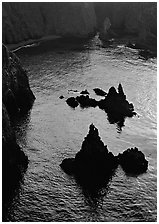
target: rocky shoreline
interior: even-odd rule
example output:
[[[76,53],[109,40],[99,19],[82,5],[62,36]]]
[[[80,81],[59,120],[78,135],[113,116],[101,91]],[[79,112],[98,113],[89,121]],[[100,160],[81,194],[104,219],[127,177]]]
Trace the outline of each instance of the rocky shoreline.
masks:
[[[23,68],[19,60],[15,54],[8,50],[6,46],[2,44],[2,172],[3,194],[3,200],[4,204],[10,193],[10,192],[14,191],[14,186],[16,186],[22,177],[22,173],[26,170],[28,163],[28,158],[20,147],[17,143],[15,134],[14,130],[12,126],[12,121],[18,116],[22,116],[26,114],[31,108],[35,99],[34,95],[30,88],[27,73]]]

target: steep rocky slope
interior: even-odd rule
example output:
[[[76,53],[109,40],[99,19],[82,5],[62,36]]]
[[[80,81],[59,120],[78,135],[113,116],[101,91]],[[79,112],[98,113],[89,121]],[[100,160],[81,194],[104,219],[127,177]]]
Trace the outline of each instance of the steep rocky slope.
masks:
[[[3,1],[2,8],[2,13],[3,43],[8,44],[18,43],[24,41],[31,39],[37,39],[49,35],[59,35],[63,37],[74,37],[85,38],[93,34],[95,30],[96,24],[96,19],[93,4],[91,3],[84,3],[77,2],[75,3],[71,2],[65,3],[55,2],[51,3],[37,2],[28,3],[24,2],[15,2],[17,3],[10,2],[4,3]]]
[[[21,179],[23,170],[27,168],[28,160],[27,156],[26,156],[17,143],[15,133],[12,127],[12,122],[15,116],[21,116],[28,111],[31,107],[34,101],[35,97],[30,88],[28,78],[26,72],[21,65],[19,60],[14,53],[10,52],[5,45],[2,45],[2,172],[3,194],[3,203],[5,203],[7,197],[9,198],[10,193],[14,191],[14,187],[19,181]]]

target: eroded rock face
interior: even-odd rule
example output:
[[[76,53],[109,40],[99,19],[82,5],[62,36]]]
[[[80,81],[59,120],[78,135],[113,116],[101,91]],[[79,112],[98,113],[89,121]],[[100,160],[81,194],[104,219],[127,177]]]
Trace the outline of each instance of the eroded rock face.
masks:
[[[110,88],[108,93],[105,98],[105,99],[99,101],[98,104],[99,108],[105,110],[108,114],[108,115],[110,114],[116,118],[118,117],[121,118],[127,117],[131,117],[137,114],[134,112],[134,108],[132,103],[130,103],[126,100],[126,96],[123,91],[122,85],[120,83],[118,87],[118,93],[114,87],[112,87]]]
[[[3,35],[3,43],[8,44],[18,43],[24,41],[31,39],[37,39],[45,36],[52,35],[59,35],[63,37],[71,37],[86,38],[89,36],[94,34],[96,26],[96,18],[93,5],[92,3],[81,2],[66,2],[68,3],[60,2],[52,2],[48,3],[42,2],[34,2],[30,3],[24,2],[18,2],[14,3],[10,2],[2,3],[2,11],[3,17],[2,21]]]
[[[23,68],[19,60],[15,54],[9,51],[5,45],[2,45],[2,99],[5,106],[10,116],[16,115],[19,113],[24,113],[30,109],[31,109],[33,103],[35,99],[35,97],[33,93],[30,88],[28,79],[27,74],[27,73]]]
[[[7,204],[11,199],[17,186],[22,179],[22,173],[26,170],[28,163],[28,157],[24,153],[17,143],[14,130],[11,125],[11,121],[17,116],[23,116],[31,107],[35,98],[30,88],[28,79],[26,71],[22,67],[19,60],[16,55],[9,51],[8,50],[5,45],[2,45],[2,105],[2,165],[2,175],[3,197],[3,209],[4,211],[3,218],[5,221],[5,213],[7,208]]]

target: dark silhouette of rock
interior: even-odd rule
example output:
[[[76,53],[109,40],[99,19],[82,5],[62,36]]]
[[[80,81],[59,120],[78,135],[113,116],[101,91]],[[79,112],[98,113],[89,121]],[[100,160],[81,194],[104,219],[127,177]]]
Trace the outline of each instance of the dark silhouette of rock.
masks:
[[[3,198],[2,196],[3,218],[4,222],[5,221],[5,217],[7,212],[8,206],[10,202],[14,196],[16,191],[19,186],[19,182],[20,182],[23,176],[23,174],[27,168],[28,164],[28,158],[24,153],[19,146],[16,141],[15,133],[12,128],[9,116],[4,104],[2,106],[2,192]]]
[[[104,110],[113,117],[114,116],[115,118],[119,117],[119,121],[121,117],[131,117],[137,114],[134,112],[134,108],[132,103],[130,103],[126,100],[126,96],[123,91],[122,85],[120,83],[118,87],[118,93],[114,87],[112,87],[110,88],[108,93],[106,97],[98,102],[98,104],[99,108]]]
[[[58,98],[63,99],[65,97],[62,95]]]
[[[75,170],[75,158],[68,158],[64,159],[60,165],[63,170],[68,174],[70,174],[68,175],[74,174]]]
[[[75,158],[65,159],[63,161],[60,166],[66,173],[75,175],[77,179],[83,182],[91,181],[95,182],[97,181],[102,182],[102,181],[110,178],[114,171],[117,167],[118,163],[117,158],[110,152],[109,152],[107,148],[101,140],[99,136],[98,130],[92,123],[89,128],[89,132],[87,136],[85,138],[82,144],[81,150],[76,154]]]
[[[93,89],[96,94],[100,96],[105,96],[107,93],[101,89],[99,88],[95,88]]]
[[[17,143],[15,133],[13,129],[13,124],[17,117],[22,117],[27,114],[29,110],[30,110],[35,99],[34,95],[30,88],[27,73],[23,68],[19,60],[15,54],[9,51],[5,45],[2,45],[2,106],[2,190],[3,196],[2,201],[4,213],[3,211],[3,220],[5,220],[5,211],[7,211],[9,201],[12,200],[13,196],[19,185],[19,182],[22,180],[23,174],[27,168],[28,162],[28,157],[24,153]]]
[[[69,92],[78,92],[78,90],[74,90],[70,89],[70,90],[67,91]]]
[[[90,93],[86,90],[88,89],[81,91],[80,94],[85,94],[83,95],[88,94]]]
[[[79,103],[82,108],[92,107],[96,107],[98,105],[98,101],[94,100],[96,99],[90,98],[87,94],[86,96],[84,95],[79,95],[81,96],[77,96],[76,99]]]
[[[145,158],[144,154],[135,147],[135,148],[128,149],[121,154],[119,153],[118,157],[119,163],[122,167],[125,172],[127,173],[134,174],[138,174],[146,172],[146,171],[148,167],[148,162]]]
[[[24,113],[28,111],[32,106],[35,99],[35,97],[33,93],[30,88],[28,79],[27,74],[27,73],[23,68],[19,60],[15,54],[9,51],[5,45],[2,45],[2,54],[3,52],[2,59],[2,63],[3,61],[2,68],[2,81],[3,79],[2,86],[2,100],[10,116],[15,115],[18,113]]]
[[[73,108],[77,107],[79,104],[75,97],[71,97],[66,100],[66,101],[69,106]]]

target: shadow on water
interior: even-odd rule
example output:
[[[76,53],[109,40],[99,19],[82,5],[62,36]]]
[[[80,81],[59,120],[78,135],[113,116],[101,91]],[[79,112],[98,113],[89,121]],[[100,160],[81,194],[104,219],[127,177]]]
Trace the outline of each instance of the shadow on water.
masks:
[[[95,177],[94,179],[91,177],[83,178],[75,177],[76,183],[81,187],[83,195],[84,195],[85,199],[85,203],[89,205],[90,207],[97,208],[102,205],[104,198],[107,194],[109,189],[109,184],[111,180],[113,175],[114,175],[114,171],[109,177]]]

